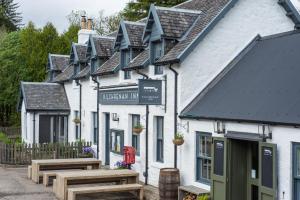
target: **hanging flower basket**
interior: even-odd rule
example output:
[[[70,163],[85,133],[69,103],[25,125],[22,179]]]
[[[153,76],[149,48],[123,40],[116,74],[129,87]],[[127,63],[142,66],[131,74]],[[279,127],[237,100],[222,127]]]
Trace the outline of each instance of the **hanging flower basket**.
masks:
[[[74,118],[76,119],[73,119],[73,121],[76,125],[77,124],[81,123],[81,120],[78,118]]]
[[[143,130],[143,126],[141,125],[137,125],[133,127],[133,132],[137,134],[140,134]]]
[[[184,136],[181,134],[179,133],[178,132],[173,140],[173,144],[177,146],[180,146],[184,144]]]

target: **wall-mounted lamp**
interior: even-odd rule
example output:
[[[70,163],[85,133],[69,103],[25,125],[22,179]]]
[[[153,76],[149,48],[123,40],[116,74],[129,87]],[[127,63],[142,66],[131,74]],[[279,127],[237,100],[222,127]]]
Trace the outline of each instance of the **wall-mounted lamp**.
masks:
[[[262,133],[261,138],[262,136],[263,141],[266,141],[266,139],[272,139],[272,133],[271,126],[266,124],[261,124],[263,125],[258,125],[258,132],[259,134]]]
[[[180,130],[186,130],[188,134],[189,132],[189,121],[185,122],[187,123],[179,123],[177,124],[177,128]]]
[[[225,127],[225,123],[221,121],[215,121],[214,124],[214,132],[220,134],[225,134],[226,130]]]
[[[119,121],[119,117],[117,113],[112,113],[112,120],[115,121]]]

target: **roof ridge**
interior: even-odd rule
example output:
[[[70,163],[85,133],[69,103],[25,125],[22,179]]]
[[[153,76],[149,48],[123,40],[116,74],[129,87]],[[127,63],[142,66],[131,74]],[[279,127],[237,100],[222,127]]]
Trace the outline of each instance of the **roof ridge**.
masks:
[[[126,24],[130,24],[135,25],[145,26],[146,24],[141,22],[135,21],[137,22],[132,21],[128,21],[124,20],[125,25]]]
[[[111,40],[116,39],[114,37],[101,35],[94,35],[91,37],[95,38],[108,39],[113,39]]]
[[[181,12],[195,14],[200,14],[203,12],[199,10],[194,10],[181,8],[171,7],[165,7],[155,6],[156,9],[160,10],[164,10],[176,12]]]
[[[290,35],[299,34],[300,32],[299,28],[298,30],[295,30],[283,32],[274,34],[261,37],[260,41],[261,39],[261,41],[268,40],[276,38],[284,37]]]

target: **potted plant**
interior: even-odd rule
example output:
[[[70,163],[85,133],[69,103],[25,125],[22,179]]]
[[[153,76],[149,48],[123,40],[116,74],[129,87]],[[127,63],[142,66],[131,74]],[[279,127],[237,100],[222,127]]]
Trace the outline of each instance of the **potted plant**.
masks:
[[[78,156],[81,158],[93,158],[95,153],[93,149],[91,148],[93,147],[83,147],[82,152],[83,153]]]
[[[76,117],[76,118],[73,119],[73,121],[76,125],[77,124],[81,123],[81,120],[80,119]]]
[[[174,139],[173,138],[173,143],[178,146],[181,146],[184,142],[184,135],[180,133],[177,133]]]
[[[124,169],[128,169],[128,165],[123,161],[117,161],[115,165],[116,169],[120,170]]]
[[[140,134],[143,130],[143,126],[139,124],[137,126],[136,124],[133,128],[133,132],[137,134]]]

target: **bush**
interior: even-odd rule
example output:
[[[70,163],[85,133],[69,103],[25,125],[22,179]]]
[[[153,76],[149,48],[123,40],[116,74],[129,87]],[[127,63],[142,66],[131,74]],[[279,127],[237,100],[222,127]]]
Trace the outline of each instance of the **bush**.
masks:
[[[6,144],[10,144],[11,142],[11,140],[2,132],[0,132],[0,142],[2,142]]]

